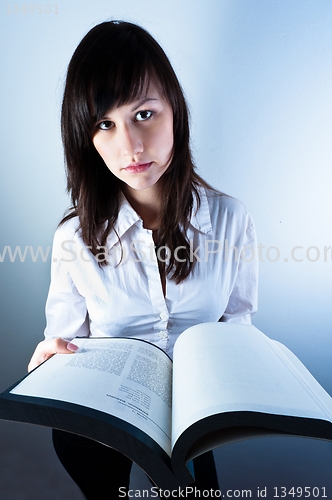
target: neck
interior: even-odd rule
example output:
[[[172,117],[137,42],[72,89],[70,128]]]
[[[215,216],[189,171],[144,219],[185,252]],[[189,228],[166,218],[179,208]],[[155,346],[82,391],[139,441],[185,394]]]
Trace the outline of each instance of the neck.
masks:
[[[147,229],[155,230],[159,228],[160,223],[161,205],[161,201],[159,195],[159,189],[157,189],[157,186],[152,186],[156,189],[137,190],[133,189],[126,185],[123,187],[123,191],[127,199],[134,209],[142,219],[144,227]]]

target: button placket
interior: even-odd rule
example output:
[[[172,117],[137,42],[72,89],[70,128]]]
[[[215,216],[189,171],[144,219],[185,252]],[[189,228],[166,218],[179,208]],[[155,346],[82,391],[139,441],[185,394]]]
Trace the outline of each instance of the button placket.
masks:
[[[142,247],[148,257],[148,260],[144,262],[144,266],[148,279],[149,291],[153,308],[154,308],[156,315],[155,332],[157,337],[165,346],[169,335],[167,330],[169,317],[169,313],[167,307],[165,297],[163,293],[158,263],[154,250],[151,253],[151,245],[154,245],[152,235],[152,231],[146,230],[144,241],[144,248]]]

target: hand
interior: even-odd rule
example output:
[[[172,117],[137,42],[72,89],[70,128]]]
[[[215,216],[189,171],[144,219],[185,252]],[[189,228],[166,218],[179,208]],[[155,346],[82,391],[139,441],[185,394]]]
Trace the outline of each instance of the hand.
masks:
[[[31,371],[43,362],[57,353],[64,354],[73,354],[79,347],[61,338],[52,338],[52,339],[41,341],[37,346],[33,354],[28,367],[28,371]]]

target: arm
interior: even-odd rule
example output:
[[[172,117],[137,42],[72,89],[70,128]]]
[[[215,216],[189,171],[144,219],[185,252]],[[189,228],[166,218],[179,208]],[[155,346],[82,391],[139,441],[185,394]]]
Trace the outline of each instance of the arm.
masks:
[[[251,218],[249,217],[246,231],[239,259],[237,271],[234,283],[225,312],[219,321],[224,322],[230,322],[251,323],[251,318],[257,310],[258,280],[258,270],[257,247],[255,228]]]
[[[64,228],[60,227],[57,231],[54,238],[52,255],[51,280],[46,306],[46,313],[47,325],[45,331],[45,340],[38,344],[28,366],[29,372],[47,359],[57,353],[73,353],[78,348],[69,341],[78,336],[89,336],[89,321],[84,297],[80,295],[74,283],[70,274],[69,261],[68,255],[64,255],[62,251],[62,242],[69,239],[65,234]]]

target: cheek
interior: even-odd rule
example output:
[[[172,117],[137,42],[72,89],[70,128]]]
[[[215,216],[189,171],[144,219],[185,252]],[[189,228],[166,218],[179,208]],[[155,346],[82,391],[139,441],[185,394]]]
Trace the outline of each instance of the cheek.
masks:
[[[170,159],[172,155],[174,143],[174,139],[173,128],[172,126],[165,135],[165,154],[167,155],[167,159]]]
[[[165,142],[167,143],[169,152],[171,152],[173,149],[174,141],[173,118],[173,114],[171,110],[170,113],[171,115],[168,121],[167,125],[165,128]]]
[[[173,127],[169,125],[165,126],[167,127],[162,127],[155,139],[155,143],[157,146],[159,151],[161,152],[168,157],[172,151],[174,142]]]
[[[108,163],[108,161],[112,159],[111,157],[112,155],[111,153],[113,149],[114,148],[110,148],[109,140],[107,143],[99,138],[97,137],[95,138],[94,138],[92,142],[93,142],[95,148],[106,164]]]
[[[95,148],[100,155],[103,156],[102,151],[102,145],[100,140],[98,140],[98,137],[94,137],[92,141]]]

